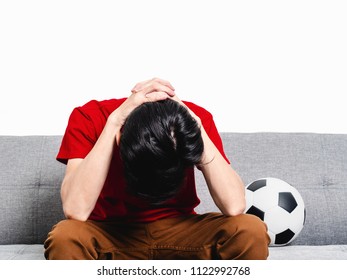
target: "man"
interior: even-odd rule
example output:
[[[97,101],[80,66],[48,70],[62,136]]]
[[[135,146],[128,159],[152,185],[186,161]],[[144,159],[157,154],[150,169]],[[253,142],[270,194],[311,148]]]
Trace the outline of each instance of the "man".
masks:
[[[268,255],[268,237],[265,224],[255,216],[243,214],[245,206],[244,186],[239,176],[233,169],[224,153],[222,143],[210,113],[201,107],[189,102],[183,102],[177,97],[171,84],[164,80],[156,78],[136,84],[128,98],[107,100],[99,102],[94,100],[81,107],[75,108],[70,117],[57,159],[67,164],[66,171],[61,190],[63,209],[67,219],[54,226],[45,243],[45,255],[47,259],[266,259]],[[200,203],[195,190],[194,173],[194,165],[202,172],[212,197],[221,212],[198,215],[193,210]]]

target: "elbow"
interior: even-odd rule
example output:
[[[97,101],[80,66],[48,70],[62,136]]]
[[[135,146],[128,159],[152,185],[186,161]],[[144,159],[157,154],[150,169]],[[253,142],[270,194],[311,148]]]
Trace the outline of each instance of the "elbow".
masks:
[[[86,203],[82,200],[78,200],[74,199],[70,196],[69,197],[66,191],[65,191],[64,184],[61,190],[61,197],[63,212],[66,219],[71,219],[81,221],[85,221],[88,219],[92,209],[88,208]]]
[[[63,211],[65,216],[67,219],[71,219],[80,221],[85,222],[89,217],[90,213],[87,213],[89,212],[79,210],[74,207],[69,207],[65,205],[63,207]]]
[[[242,201],[229,206],[223,209],[222,212],[225,216],[236,216],[244,213],[245,211],[246,205],[245,201]]]
[[[244,213],[244,207],[243,209],[241,208],[237,209],[237,208],[233,209],[229,209],[222,212],[225,216],[236,216]]]

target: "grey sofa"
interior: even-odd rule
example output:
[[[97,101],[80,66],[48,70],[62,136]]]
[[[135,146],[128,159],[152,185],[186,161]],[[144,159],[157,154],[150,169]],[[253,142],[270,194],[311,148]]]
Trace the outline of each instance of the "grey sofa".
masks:
[[[298,238],[288,245],[281,247],[270,247],[269,259],[343,259],[347,261],[347,135],[336,135],[305,133],[221,133],[226,153],[246,184],[262,177],[276,177],[288,182],[297,188],[305,201],[306,209],[306,223]],[[51,226],[63,218],[59,192],[65,166],[55,160],[62,136],[0,136],[0,259],[43,259],[43,242]],[[198,171],[196,176],[198,192],[202,202],[197,209],[199,213],[219,210],[214,206],[201,175]]]

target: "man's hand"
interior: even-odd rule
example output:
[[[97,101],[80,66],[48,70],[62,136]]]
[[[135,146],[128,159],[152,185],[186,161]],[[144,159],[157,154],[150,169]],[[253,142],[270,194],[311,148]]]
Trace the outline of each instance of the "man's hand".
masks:
[[[161,92],[166,94],[170,96],[174,96],[175,95],[173,86],[167,81],[157,78],[152,78],[154,79],[147,80],[136,84],[131,91],[133,93],[137,93],[142,91],[149,95],[148,97],[151,98],[150,93],[155,92]]]
[[[131,94],[125,102],[109,116],[109,121],[115,125],[120,129],[124,125],[125,121],[131,112],[137,107],[146,102],[153,102],[170,98],[175,96],[175,90],[171,84],[168,81],[157,78],[153,78],[136,84],[131,91]]]

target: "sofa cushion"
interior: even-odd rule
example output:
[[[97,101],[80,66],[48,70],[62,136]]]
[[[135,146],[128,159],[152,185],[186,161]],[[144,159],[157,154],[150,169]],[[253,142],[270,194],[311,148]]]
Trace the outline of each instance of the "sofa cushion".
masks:
[[[290,245],[283,247],[270,247],[268,260],[347,260],[347,245],[337,245],[315,246],[295,246]],[[30,245],[19,244],[15,245],[0,245],[0,260],[44,260],[44,249],[42,244],[36,244]]]
[[[29,245],[25,244],[17,244],[13,245],[0,245],[0,260],[45,260],[44,255],[44,248],[42,244],[31,244]]]
[[[347,245],[322,245],[318,246],[310,245],[312,246],[300,245],[290,245],[282,247],[269,247],[269,255],[268,259],[271,260],[347,260]]]

